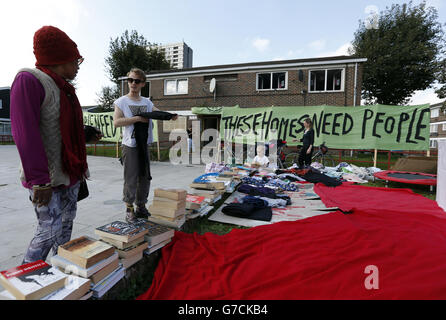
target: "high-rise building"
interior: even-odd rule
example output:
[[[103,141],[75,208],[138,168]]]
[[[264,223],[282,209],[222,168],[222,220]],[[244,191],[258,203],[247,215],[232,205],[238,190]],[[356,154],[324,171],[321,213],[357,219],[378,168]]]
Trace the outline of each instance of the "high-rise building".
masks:
[[[177,69],[181,69],[192,68],[193,58],[193,51],[185,42],[176,43],[163,45],[160,45],[160,49],[164,51],[166,60],[170,62],[173,68]]]

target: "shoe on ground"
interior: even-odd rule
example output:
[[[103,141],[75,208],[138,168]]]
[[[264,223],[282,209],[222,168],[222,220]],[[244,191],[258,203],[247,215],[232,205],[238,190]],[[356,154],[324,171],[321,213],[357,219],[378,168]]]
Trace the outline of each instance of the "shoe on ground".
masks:
[[[146,205],[139,207],[138,205],[135,211],[135,216],[136,218],[147,219],[150,215],[150,214],[145,206]]]
[[[132,223],[136,222],[136,218],[134,208],[133,206],[127,206],[126,212],[126,216],[125,219],[127,223]]]

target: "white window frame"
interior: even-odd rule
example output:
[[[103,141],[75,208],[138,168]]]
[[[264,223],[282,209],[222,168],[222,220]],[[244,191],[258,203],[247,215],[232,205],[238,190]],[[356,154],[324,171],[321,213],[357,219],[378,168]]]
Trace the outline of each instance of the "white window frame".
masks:
[[[187,95],[188,93],[188,78],[177,78],[175,79],[165,79],[164,82],[164,94],[165,96],[176,95]],[[176,83],[176,92],[174,93],[167,93],[167,81],[175,81]],[[186,80],[187,82],[186,91],[187,92],[183,93],[184,92],[178,93],[178,85],[179,81],[183,81]]]
[[[443,131],[446,131],[446,123],[443,123],[442,128]]]
[[[265,72],[260,72],[256,73],[256,91],[283,91],[288,90],[288,71],[267,71]],[[272,89],[273,82],[272,81],[274,72],[275,73],[285,73],[285,87],[283,88]],[[271,88],[269,89],[259,89],[259,75],[262,74],[268,74],[268,72],[271,76]]]
[[[438,133],[438,125],[436,124],[431,124],[430,127],[430,133]]]
[[[439,117],[439,108],[435,108],[431,109],[431,118],[434,118]]]
[[[437,140],[435,140],[431,139],[430,142],[430,148],[434,148],[432,149],[438,148]]]
[[[309,69],[308,72],[308,92],[311,93],[325,93],[330,92],[328,93],[335,92],[344,92],[345,90],[345,68],[342,68],[338,67],[340,68],[329,68]],[[342,70],[341,73],[341,89],[339,90],[327,90],[327,79],[328,71],[330,70]],[[312,91],[311,88],[311,72],[316,71],[323,71],[321,70],[325,70],[325,82],[324,89],[323,91],[317,90],[319,91]]]

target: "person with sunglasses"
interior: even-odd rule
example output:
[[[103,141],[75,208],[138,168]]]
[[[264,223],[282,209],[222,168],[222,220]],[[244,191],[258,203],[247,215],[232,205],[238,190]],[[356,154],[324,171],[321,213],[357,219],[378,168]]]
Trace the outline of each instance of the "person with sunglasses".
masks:
[[[75,79],[83,59],[79,52],[76,44],[61,30],[52,26],[44,26],[35,32],[33,40],[34,54],[36,58],[36,68],[24,68],[19,71],[11,87],[10,100],[11,130],[21,161],[21,177],[22,185],[29,190],[30,196],[38,221],[37,230],[24,256],[23,264],[46,259],[51,249],[57,255],[58,246],[70,241],[73,224],[76,214],[80,181],[89,177],[86,153],[86,136],[81,107],[74,88],[70,82]],[[101,138],[101,133],[96,128],[92,134],[89,130],[92,144]]]
[[[134,222],[138,218],[147,219],[150,214],[146,207],[151,181],[149,151],[147,154],[147,159],[139,159],[141,154],[147,153],[139,152],[138,148],[144,147],[145,148],[153,142],[152,132],[153,128],[152,120],[139,115],[141,114],[160,110],[155,107],[149,98],[141,96],[141,91],[146,83],[146,76],[143,70],[136,68],[132,68],[127,75],[127,80],[129,89],[129,93],[117,99],[114,103],[114,128],[123,127],[122,150],[122,163],[124,167],[124,177],[123,200],[126,204],[126,221],[130,223]],[[148,136],[146,146],[138,146],[135,134],[135,128],[139,123],[144,123],[148,124]],[[178,115],[174,115],[170,120],[176,120]],[[141,170],[143,165],[147,166],[148,170]],[[136,210],[134,207],[134,202],[136,205]]]

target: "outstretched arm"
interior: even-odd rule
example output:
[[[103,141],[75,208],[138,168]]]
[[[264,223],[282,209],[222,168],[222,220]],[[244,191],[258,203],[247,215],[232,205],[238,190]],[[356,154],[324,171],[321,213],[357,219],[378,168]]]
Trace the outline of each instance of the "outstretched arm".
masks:
[[[115,128],[119,127],[128,126],[133,124],[137,122],[148,122],[148,119],[146,119],[140,116],[136,116],[128,118],[125,117],[121,109],[119,109],[115,104],[114,109],[113,123]]]

